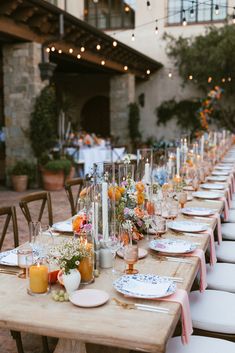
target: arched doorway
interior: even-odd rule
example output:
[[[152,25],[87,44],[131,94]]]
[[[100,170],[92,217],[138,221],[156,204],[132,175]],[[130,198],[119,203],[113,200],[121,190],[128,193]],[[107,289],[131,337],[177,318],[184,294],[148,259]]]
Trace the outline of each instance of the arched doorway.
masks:
[[[109,98],[104,96],[95,96],[87,101],[84,105],[81,112],[81,127],[88,132],[93,133],[105,137],[110,135],[110,111]]]

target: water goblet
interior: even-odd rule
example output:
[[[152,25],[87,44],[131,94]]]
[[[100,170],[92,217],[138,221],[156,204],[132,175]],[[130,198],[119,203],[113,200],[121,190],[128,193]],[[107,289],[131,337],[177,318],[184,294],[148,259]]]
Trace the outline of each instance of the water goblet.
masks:
[[[187,193],[183,191],[181,192],[179,192],[178,195],[178,201],[180,205],[181,208],[184,208],[184,206],[187,201]]]
[[[134,264],[138,262],[138,245],[136,244],[127,244],[124,248],[124,259],[126,263],[128,266],[126,270],[125,271],[126,274],[135,274],[139,272],[138,270],[134,268]]]
[[[25,279],[26,277],[26,272],[28,265],[27,258],[29,262],[30,257],[31,259],[31,263],[33,260],[33,252],[31,247],[30,246],[26,246],[18,249],[17,251],[18,267],[22,268],[23,271],[17,276],[20,278]]]
[[[172,220],[176,219],[178,215],[179,210],[178,209],[178,203],[176,202],[172,202],[169,209],[169,216],[168,218]]]

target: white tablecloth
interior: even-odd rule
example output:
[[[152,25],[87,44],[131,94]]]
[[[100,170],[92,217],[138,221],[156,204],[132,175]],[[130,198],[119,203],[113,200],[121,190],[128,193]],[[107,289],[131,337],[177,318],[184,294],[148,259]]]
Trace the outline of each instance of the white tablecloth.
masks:
[[[115,148],[111,149],[106,147],[98,146],[94,146],[96,147],[81,147],[77,149],[73,147],[66,148],[66,152],[70,155],[73,155],[74,159],[75,162],[80,163],[84,163],[84,174],[88,174],[88,173],[92,172],[93,165],[94,163],[101,164],[105,162],[117,162],[118,160],[122,160],[125,151],[125,147]]]

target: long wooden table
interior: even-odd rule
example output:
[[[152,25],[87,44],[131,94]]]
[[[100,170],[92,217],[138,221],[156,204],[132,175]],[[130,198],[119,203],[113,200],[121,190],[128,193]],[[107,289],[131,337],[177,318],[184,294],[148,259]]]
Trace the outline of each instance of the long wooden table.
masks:
[[[62,352],[67,353],[76,352],[85,353],[85,342],[131,350],[161,353],[165,352],[166,343],[173,333],[180,318],[180,305],[176,303],[125,298],[112,287],[112,276],[110,270],[102,270],[100,276],[87,288],[95,288],[107,291],[110,296],[109,302],[101,307],[87,309],[77,307],[68,302],[59,303],[52,300],[50,295],[34,297],[27,294],[27,281],[11,275],[0,274],[0,327],[61,338],[55,351],[57,353]],[[199,267],[199,260],[195,257],[190,257],[191,264],[174,262],[162,259],[153,251],[149,251],[148,256],[138,262],[136,266],[140,273],[150,273],[160,275],[183,278],[183,283],[177,283],[177,287],[190,291]],[[116,298],[132,303],[145,303],[170,308],[169,314],[134,310],[126,310],[114,303],[111,298]],[[204,234],[193,237],[186,235],[178,235],[169,230],[163,237],[176,237],[199,243],[198,247],[206,251],[209,241],[209,236]],[[223,209],[223,202],[219,201],[213,202],[194,200],[187,206],[201,206],[215,209],[221,213]],[[216,223],[215,219],[200,220],[200,222],[207,222],[214,230]],[[148,248],[147,240],[140,241],[140,246]],[[122,259],[117,259],[117,266],[121,265]],[[192,221],[198,222],[199,220],[192,218]]]

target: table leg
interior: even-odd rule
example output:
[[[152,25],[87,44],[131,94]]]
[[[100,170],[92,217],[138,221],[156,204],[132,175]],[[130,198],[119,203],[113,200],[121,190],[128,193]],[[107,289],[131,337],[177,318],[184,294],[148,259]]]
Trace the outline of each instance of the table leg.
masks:
[[[80,341],[67,339],[59,339],[58,343],[54,351],[54,353],[86,353],[86,344]]]

